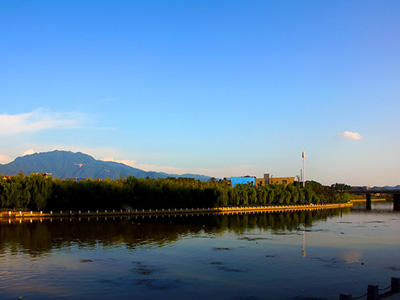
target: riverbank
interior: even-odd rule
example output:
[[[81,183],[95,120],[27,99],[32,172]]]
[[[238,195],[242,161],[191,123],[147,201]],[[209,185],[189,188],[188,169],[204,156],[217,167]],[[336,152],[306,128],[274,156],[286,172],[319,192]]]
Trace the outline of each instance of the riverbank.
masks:
[[[168,215],[191,214],[202,214],[206,213],[221,214],[248,212],[272,212],[291,211],[314,210],[334,209],[353,206],[353,203],[349,202],[348,203],[326,204],[313,205],[315,204],[306,205],[258,206],[234,207],[199,208],[184,208],[162,209],[144,209],[140,210],[136,209],[128,210],[106,210],[102,211],[98,210],[94,211],[89,210],[87,211],[74,211],[70,210],[66,211],[52,211],[48,212],[38,211],[10,211],[0,212],[0,218],[43,218],[66,217],[108,217],[131,216],[137,216]]]

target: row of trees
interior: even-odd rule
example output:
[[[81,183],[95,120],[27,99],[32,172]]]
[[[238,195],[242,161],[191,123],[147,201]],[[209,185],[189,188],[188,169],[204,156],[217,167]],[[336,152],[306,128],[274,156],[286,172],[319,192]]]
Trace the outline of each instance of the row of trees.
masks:
[[[41,210],[45,208],[52,194],[53,188],[53,182],[52,178],[37,174],[33,174],[25,177],[21,171],[17,176],[6,177],[2,176],[0,178],[0,199],[2,208],[34,209]]]
[[[25,176],[21,173],[16,176],[6,177],[0,176],[0,199],[2,208],[13,209],[51,210],[62,209],[82,210],[89,209],[128,209],[209,207],[242,206],[284,205],[297,204],[308,204],[348,202],[348,194],[339,193],[333,189],[329,189],[329,194],[319,186],[310,183],[304,188],[294,185],[269,185],[256,187],[249,185],[236,185],[233,189],[228,181],[213,181],[205,182],[189,178],[146,179],[131,177],[114,180],[87,180],[79,181],[72,179],[67,180],[55,179],[45,175],[33,174]]]

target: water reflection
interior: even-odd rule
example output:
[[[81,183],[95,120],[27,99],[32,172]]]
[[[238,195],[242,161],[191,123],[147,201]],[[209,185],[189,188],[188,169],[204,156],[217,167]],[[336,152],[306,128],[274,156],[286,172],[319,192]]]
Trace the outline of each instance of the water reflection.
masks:
[[[340,293],[350,293],[356,296],[364,294],[368,283],[387,287],[390,277],[400,277],[400,243],[397,230],[400,226],[400,213],[393,213],[390,205],[386,208],[380,204],[370,211],[356,207],[352,209],[228,215],[188,216],[122,218],[31,220],[21,222],[17,220],[4,220],[0,225],[0,299],[16,299],[21,296],[25,299],[112,299],[119,298],[152,299],[253,299],[338,299]]]
[[[5,249],[13,253],[27,253],[32,257],[50,252],[53,249],[58,249],[75,245],[86,248],[107,247],[113,247],[118,244],[122,244],[131,249],[135,249],[139,247],[159,247],[176,242],[177,240],[186,236],[197,236],[201,235],[218,236],[228,232],[236,234],[240,234],[250,229],[260,229],[269,231],[273,234],[290,234],[290,232],[302,230],[303,238],[303,255],[305,255],[304,243],[305,239],[305,228],[311,227],[314,222],[349,213],[350,209],[346,208],[341,210],[304,211],[298,212],[241,214],[227,215],[209,215],[199,217],[181,216],[176,216],[152,218],[147,217],[127,218],[114,218],[114,220],[105,218],[88,218],[76,219],[72,218],[22,221],[18,220],[3,220],[0,229],[0,253],[4,253]]]
[[[366,213],[379,214],[389,214],[387,215],[393,214],[398,215],[399,211],[393,209],[393,201],[377,201],[372,203],[370,207],[367,206],[365,202],[357,202],[353,204],[352,212],[356,213],[363,213],[368,214]]]

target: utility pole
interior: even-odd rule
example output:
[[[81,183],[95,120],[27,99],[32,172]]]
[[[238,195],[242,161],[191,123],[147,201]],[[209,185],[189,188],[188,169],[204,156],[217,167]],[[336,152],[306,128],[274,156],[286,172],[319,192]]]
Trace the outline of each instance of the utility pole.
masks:
[[[303,171],[304,170],[300,169],[300,175],[299,182],[299,186],[302,187],[303,181]]]
[[[303,171],[302,175],[303,181],[303,187],[305,187],[306,180],[305,173],[305,153],[303,150],[302,154],[303,164]]]

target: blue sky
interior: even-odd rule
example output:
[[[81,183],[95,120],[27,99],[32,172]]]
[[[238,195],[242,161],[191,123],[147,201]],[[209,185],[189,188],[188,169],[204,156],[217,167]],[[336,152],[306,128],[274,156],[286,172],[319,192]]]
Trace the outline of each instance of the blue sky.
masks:
[[[400,1],[392,1],[86,1],[12,1],[2,0],[0,6],[0,162],[6,163],[25,153],[59,150],[81,151],[99,159],[121,161],[138,168],[173,173],[198,173],[221,178],[244,175],[297,176],[302,168],[301,152],[306,151],[306,178],[329,184],[340,182],[356,185],[400,185],[400,117]]]

